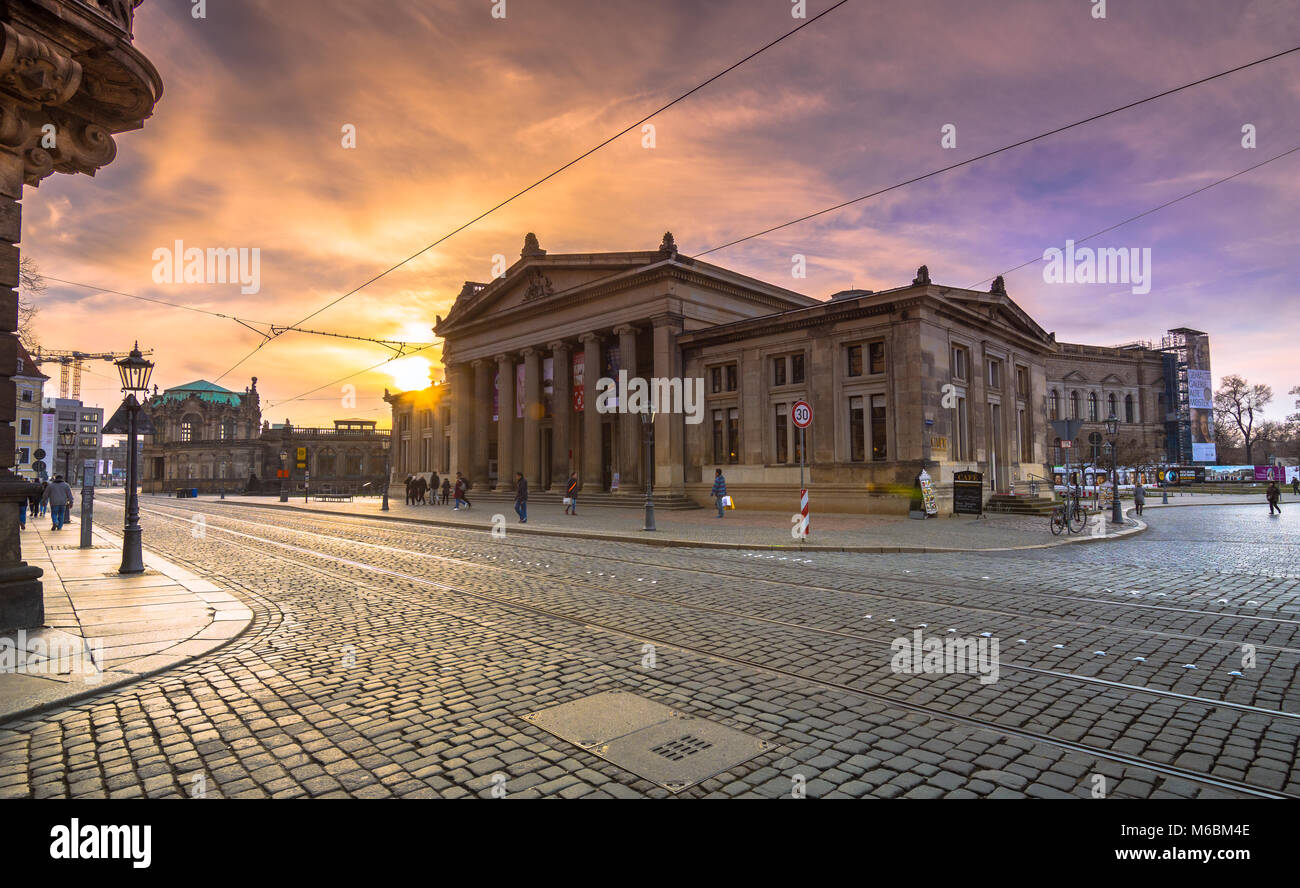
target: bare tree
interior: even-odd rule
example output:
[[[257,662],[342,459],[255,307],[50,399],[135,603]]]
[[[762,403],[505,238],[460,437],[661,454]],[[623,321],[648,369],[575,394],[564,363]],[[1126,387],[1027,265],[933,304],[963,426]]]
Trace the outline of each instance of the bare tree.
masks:
[[[35,303],[36,298],[43,294],[46,288],[46,282],[35,261],[29,256],[24,255],[20,257],[19,275],[18,326],[17,333],[24,347],[31,351],[40,345],[35,333],[35,320],[39,310]]]
[[[1291,423],[1300,424],[1300,384],[1289,390],[1289,394],[1298,397],[1294,403],[1297,412],[1287,417],[1287,422]]]
[[[1214,395],[1215,409],[1219,416],[1228,418],[1240,434],[1247,464],[1253,464],[1253,447],[1258,436],[1256,423],[1263,420],[1260,415],[1264,407],[1273,400],[1272,388],[1263,384],[1252,385],[1239,375],[1227,375],[1221,381],[1221,385]]]

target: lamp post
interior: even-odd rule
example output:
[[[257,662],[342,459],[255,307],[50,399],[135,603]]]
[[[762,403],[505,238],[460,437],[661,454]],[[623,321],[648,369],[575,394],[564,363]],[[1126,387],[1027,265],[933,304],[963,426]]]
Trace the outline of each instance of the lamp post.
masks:
[[[384,454],[384,476],[382,482],[382,498],[381,511],[389,511],[389,488],[391,476],[391,439],[387,437],[382,440],[382,447]]]
[[[643,448],[645,452],[645,501],[644,531],[656,531],[653,497],[653,480],[652,476],[653,468],[652,455],[655,409],[651,406],[640,414],[643,431]]]
[[[280,490],[279,501],[288,503],[288,479],[287,462],[289,454],[286,450],[281,450],[279,454],[280,466]]]
[[[124,404],[128,414],[126,501],[122,558],[119,572],[124,574],[141,573],[144,569],[141,544],[141,530],[139,522],[139,505],[137,492],[139,467],[137,450],[138,422],[141,405],[136,396],[136,392],[147,393],[150,377],[154,366],[153,362],[144,359],[136,343],[128,357],[116,362],[122,383],[122,391],[126,393]]]
[[[65,471],[63,475],[64,479],[67,483],[71,484],[70,473],[70,461],[76,438],[76,433],[73,426],[65,426],[59,433],[59,442],[64,450],[65,462]]]
[[[1123,524],[1123,518],[1118,485],[1117,463],[1116,459],[1117,453],[1117,439],[1119,422],[1115,414],[1111,411],[1105,423],[1108,435],[1110,439],[1112,491],[1112,509],[1111,522],[1117,524]]]

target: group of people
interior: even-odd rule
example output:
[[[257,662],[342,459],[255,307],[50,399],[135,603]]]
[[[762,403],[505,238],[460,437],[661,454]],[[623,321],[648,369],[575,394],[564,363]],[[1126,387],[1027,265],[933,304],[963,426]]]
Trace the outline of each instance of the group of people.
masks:
[[[406,500],[407,505],[445,505],[449,502],[454,503],[454,512],[462,508],[469,509],[472,505],[466,495],[471,483],[458,471],[453,485],[449,475],[440,479],[436,472],[427,480],[421,475],[408,476],[405,480]]]
[[[34,486],[32,491],[28,496],[25,507],[19,510],[20,528],[25,529],[29,511],[32,518],[45,515],[48,509],[52,522],[52,530],[60,530],[68,522],[70,509],[73,503],[73,490],[61,475],[56,474],[51,481],[43,481],[38,488]]]

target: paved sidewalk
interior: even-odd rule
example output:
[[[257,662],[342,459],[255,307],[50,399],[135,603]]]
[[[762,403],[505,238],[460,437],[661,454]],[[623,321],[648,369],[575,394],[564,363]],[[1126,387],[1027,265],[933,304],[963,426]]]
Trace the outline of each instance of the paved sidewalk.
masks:
[[[234,510],[266,513],[264,509],[247,509],[251,505],[317,513],[385,518],[401,522],[491,529],[494,521],[508,533],[552,535],[666,546],[685,546],[701,548],[781,548],[867,552],[935,552],[1031,548],[1110,539],[1141,532],[1147,525],[1129,516],[1122,530],[1113,530],[1108,522],[1105,535],[1082,534],[1053,537],[1047,516],[988,515],[984,518],[941,516],[925,520],[888,515],[819,514],[811,511],[811,535],[802,546],[791,534],[793,513],[734,509],[718,520],[715,509],[656,512],[656,533],[643,532],[644,510],[609,506],[579,506],[579,516],[566,516],[560,503],[530,503],[527,524],[520,524],[509,503],[481,501],[468,510],[453,511],[450,506],[408,506],[399,498],[390,500],[390,511],[384,514],[377,499],[357,499],[350,503],[304,501],[301,496],[280,504],[278,497],[238,496],[220,500],[203,496],[204,504],[215,502]],[[161,496],[143,496],[142,507],[184,506],[184,502]]]
[[[48,518],[31,518],[21,535],[24,559],[44,571],[46,627],[0,634],[0,719],[113,687],[180,664],[220,646],[239,635],[252,622],[252,612],[234,596],[196,574],[145,551],[145,573],[135,576],[119,576],[121,538],[95,528],[92,549],[79,549],[80,525],[71,523],[56,533],[47,526]]]

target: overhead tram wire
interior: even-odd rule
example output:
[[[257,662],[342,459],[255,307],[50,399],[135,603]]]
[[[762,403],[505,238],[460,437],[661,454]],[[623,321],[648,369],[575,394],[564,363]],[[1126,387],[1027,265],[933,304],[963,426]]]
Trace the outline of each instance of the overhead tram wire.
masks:
[[[1074,243],[1081,244],[1201,193],[1209,189],[1237,178],[1266,165],[1300,151],[1300,144],[1290,149],[1253,165],[1170,200],[1081,238],[1075,238]],[[973,289],[994,280],[998,276],[1005,276],[1044,259],[1040,256],[970,285],[967,289]]]
[[[382,271],[360,285],[325,304],[297,322],[292,326],[297,327],[415,259],[553,178],[660,114],[733,71],[849,2],[849,0],[839,0],[831,6],[737,61],[626,127],[519,191],[437,239],[410,256]],[[215,379],[219,381],[235,369],[260,349],[260,345]],[[272,340],[270,336],[262,345]]]
[[[909,185],[1069,130],[1250,68],[1300,51],[1300,46],[1296,46],[1195,80],[1020,140],[967,159],[911,178],[861,196],[711,248],[687,258],[696,259],[791,226]],[[616,272],[558,291],[555,295],[560,295],[589,287],[596,283],[624,274],[626,270]],[[389,362],[385,361],[311,390],[308,394],[370,371]],[[277,403],[293,401],[298,397]]]

